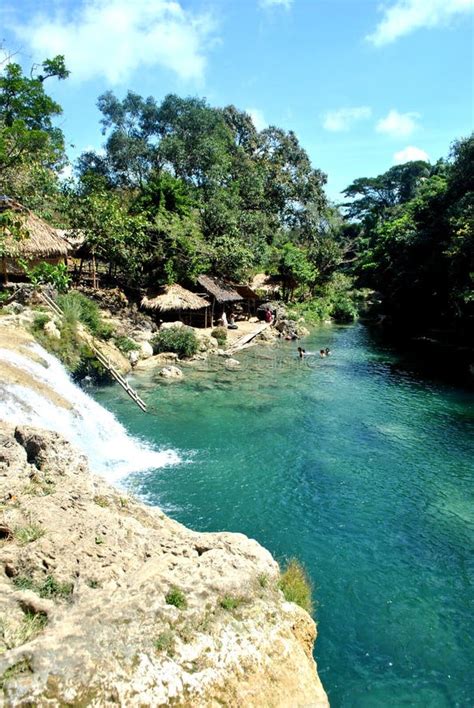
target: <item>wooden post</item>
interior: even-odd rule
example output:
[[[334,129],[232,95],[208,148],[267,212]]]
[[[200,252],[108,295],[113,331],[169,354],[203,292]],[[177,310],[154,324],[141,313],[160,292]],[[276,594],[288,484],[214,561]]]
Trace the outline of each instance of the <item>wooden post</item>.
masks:
[[[96,266],[95,253],[93,254],[92,267],[93,270],[92,275],[92,286],[95,290],[96,286]]]
[[[5,255],[2,259],[2,264],[4,283],[5,285],[8,284],[8,278],[7,265],[6,258]]]
[[[205,309],[205,329],[207,329],[207,322],[208,306],[206,306]]]

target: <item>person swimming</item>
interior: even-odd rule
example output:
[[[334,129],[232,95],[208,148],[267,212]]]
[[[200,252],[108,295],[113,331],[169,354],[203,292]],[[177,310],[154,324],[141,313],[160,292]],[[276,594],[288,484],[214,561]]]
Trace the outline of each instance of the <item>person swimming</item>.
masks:
[[[329,356],[331,353],[330,349],[327,347],[326,346],[325,352],[326,356]]]
[[[326,351],[323,349],[321,349],[319,353],[320,357],[323,358],[326,356]]]
[[[299,356],[300,359],[302,359],[306,353],[304,348],[298,347],[297,349]]]

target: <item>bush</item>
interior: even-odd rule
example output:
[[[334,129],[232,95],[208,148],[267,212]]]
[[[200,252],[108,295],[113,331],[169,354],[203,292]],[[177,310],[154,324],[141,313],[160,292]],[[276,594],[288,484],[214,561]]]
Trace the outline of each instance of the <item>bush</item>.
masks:
[[[279,587],[282,591],[286,600],[297,604],[310,614],[313,612],[312,591],[310,582],[305,570],[299,561],[295,559],[291,559],[288,563],[287,567],[281,575],[279,583]]]
[[[129,353],[130,351],[139,350],[139,345],[129,338],[125,336],[119,336],[114,339],[115,344],[120,351],[125,354]]]
[[[80,322],[88,328],[93,335],[106,339],[112,335],[113,329],[110,325],[102,322],[100,311],[96,303],[77,291],[73,291],[67,294],[59,296],[56,302],[62,310],[66,321],[73,326]]]
[[[27,273],[31,281],[34,285],[41,284],[51,284],[58,292],[66,292],[70,285],[71,279],[67,271],[67,266],[64,264],[53,265],[46,262],[41,262],[29,271],[27,268]]]
[[[220,346],[222,346],[226,343],[227,337],[227,331],[225,327],[220,326],[213,329],[211,333],[211,336],[215,338]]]
[[[180,589],[176,587],[172,587],[170,591],[166,594],[165,599],[167,604],[172,605],[180,609],[184,609],[187,607],[187,603],[186,598],[184,594]]]
[[[199,345],[198,340],[193,329],[188,327],[175,327],[163,330],[161,330],[152,338],[151,343],[154,354],[165,352],[173,352],[177,353],[179,357],[190,357],[197,353]]]
[[[339,297],[333,305],[331,315],[337,322],[351,322],[355,320],[358,314],[357,307],[351,299],[347,297]]]
[[[32,326],[33,330],[37,332],[43,330],[45,325],[49,322],[51,318],[49,314],[45,313],[38,313],[35,317],[34,322],[33,320]]]

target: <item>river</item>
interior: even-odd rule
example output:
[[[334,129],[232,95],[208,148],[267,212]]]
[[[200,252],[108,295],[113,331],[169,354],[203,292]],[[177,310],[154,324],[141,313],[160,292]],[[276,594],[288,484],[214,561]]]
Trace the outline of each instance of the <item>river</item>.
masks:
[[[473,490],[474,431],[472,396],[468,391],[419,377],[404,366],[394,351],[374,342],[367,328],[359,325],[345,327],[329,326],[319,328],[303,344],[308,352],[331,347],[331,357],[310,356],[300,362],[293,343],[251,349],[240,355],[241,370],[228,372],[221,361],[185,369],[185,382],[161,383],[150,375],[133,380],[150,407],[150,414],[143,415],[117,386],[94,391],[94,398],[114,413],[127,430],[155,447],[176,450],[180,461],[175,465],[130,475],[123,483],[150,503],[160,505],[170,515],[195,530],[235,530],[257,539],[281,561],[296,556],[305,566],[313,583],[318,634],[315,652],[319,673],[333,707],[471,706],[474,699],[473,539],[474,519]]]

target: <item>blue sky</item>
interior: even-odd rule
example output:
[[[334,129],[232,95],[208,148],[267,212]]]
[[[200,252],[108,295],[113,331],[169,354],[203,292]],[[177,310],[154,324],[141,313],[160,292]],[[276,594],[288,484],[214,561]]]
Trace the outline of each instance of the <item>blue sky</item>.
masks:
[[[128,89],[160,100],[168,93],[205,96],[213,106],[234,105],[251,113],[258,128],[271,124],[294,130],[316,166],[328,174],[328,195],[337,201],[341,192],[355,177],[379,174],[398,162],[427,156],[432,162],[448,153],[450,142],[473,131],[473,0],[249,0],[17,0],[0,7],[3,43],[25,67],[62,52],[72,73],[67,81],[46,86],[65,109],[60,124],[68,140],[71,160],[85,148],[102,146],[96,98],[110,88],[121,98]]]

